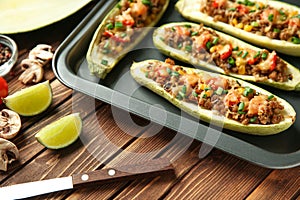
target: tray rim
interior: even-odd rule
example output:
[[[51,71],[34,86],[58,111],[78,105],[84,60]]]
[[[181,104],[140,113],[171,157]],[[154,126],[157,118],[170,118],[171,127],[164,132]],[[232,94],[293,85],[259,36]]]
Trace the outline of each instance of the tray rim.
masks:
[[[150,104],[131,97],[100,84],[86,80],[78,76],[71,71],[66,59],[69,52],[73,49],[84,29],[84,28],[88,27],[90,20],[98,15],[103,18],[108,7],[112,7],[118,0],[110,0],[106,1],[100,0],[84,19],[79,24],[59,46],[55,52],[52,62],[52,68],[55,75],[62,84],[74,90],[95,98],[111,105],[127,111],[146,119],[151,120],[146,114],[137,109],[140,106],[144,106],[149,112]],[[300,166],[300,160],[296,158],[300,156],[300,150],[290,153],[277,153],[268,151],[250,143],[217,130],[213,129],[212,134],[218,134],[219,137],[217,143],[213,144],[213,147],[235,156],[241,159],[262,167],[273,169],[285,169]],[[207,141],[203,136],[198,134],[192,136],[187,128],[182,127],[180,130],[176,129],[168,124],[161,124],[161,125],[204,143],[211,145],[212,141]],[[111,101],[110,100],[113,95],[120,95],[124,98],[133,102],[136,106],[133,108],[129,108]],[[175,114],[167,111],[167,119],[176,117]],[[210,127],[197,123],[198,125],[207,130]],[[82,88],[94,88],[94,90],[88,90]],[[194,123],[196,122],[186,118],[189,122]],[[160,124],[160,121],[156,121],[152,119],[153,122]],[[80,87],[76,84],[78,80],[80,83]],[[236,145],[231,146],[232,142]],[[101,95],[99,95],[99,91],[101,91]]]

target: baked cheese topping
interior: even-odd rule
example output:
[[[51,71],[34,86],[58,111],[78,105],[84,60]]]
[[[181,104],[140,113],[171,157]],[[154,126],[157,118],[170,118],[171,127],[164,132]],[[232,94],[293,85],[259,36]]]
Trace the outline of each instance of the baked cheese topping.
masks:
[[[278,57],[275,51],[270,52],[265,49],[259,51],[240,46],[229,41],[222,37],[214,31],[201,26],[193,26],[189,24],[182,25],[166,26],[160,36],[161,40],[167,45],[171,47],[185,52],[191,54],[192,57],[199,60],[210,63],[223,69],[226,74],[232,73],[242,75],[250,75],[255,77],[259,81],[264,81],[268,79],[278,82],[286,82],[293,79],[292,74],[288,74],[287,65],[282,59]]]
[[[266,36],[272,39],[284,40],[290,42],[294,44],[300,44],[300,15],[299,11],[295,10],[287,9],[283,7],[279,9],[265,3],[261,2],[257,2],[249,0],[205,0],[201,2],[200,11],[214,18],[214,20],[223,22],[244,30],[250,32],[260,35]]]
[[[167,58],[166,63],[151,61],[147,67],[143,70],[145,77],[154,81],[169,94],[180,101],[192,103],[197,105],[204,109],[212,110],[228,118],[239,122],[245,125],[248,124],[277,124],[284,120],[284,117],[282,113],[284,109],[283,105],[272,95],[268,96],[264,94],[258,93],[255,89],[248,87],[242,87],[238,81],[231,79],[227,79],[220,76],[213,76],[208,73],[203,73],[199,74],[194,72],[188,72],[183,68],[173,63],[175,62]]]

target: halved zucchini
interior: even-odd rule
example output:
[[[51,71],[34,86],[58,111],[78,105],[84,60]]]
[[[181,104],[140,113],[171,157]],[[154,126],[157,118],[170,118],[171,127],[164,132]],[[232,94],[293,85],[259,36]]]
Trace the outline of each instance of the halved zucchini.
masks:
[[[142,40],[151,29],[160,19],[167,8],[170,0],[163,0],[155,1],[157,5],[154,5],[151,0],[139,0],[131,1],[121,0],[109,13],[104,19],[95,32],[91,42],[86,56],[90,72],[100,78],[104,79],[106,76],[120,60]],[[156,13],[154,13],[153,9],[160,10]],[[141,27],[139,23],[144,23]],[[147,14],[146,17],[142,15]]]
[[[180,68],[179,72],[180,71],[186,71],[187,74],[196,74],[201,77],[213,76],[215,78],[219,77],[224,78],[229,81],[234,81],[239,84],[241,88],[250,88],[260,94],[267,95],[272,98],[275,97],[280,104],[284,106],[282,113],[284,117],[283,120],[278,123],[274,124],[256,124],[250,123],[246,125],[243,124],[238,121],[225,117],[217,117],[218,115],[214,114],[213,116],[213,111],[203,108],[194,103],[178,98],[173,95],[165,90],[159,83],[150,78],[147,78],[147,73],[145,73],[149,68],[149,66],[154,66],[154,67],[162,65],[170,66],[170,64],[166,63],[156,60],[146,60],[138,63],[133,63],[131,67],[131,75],[137,82],[151,90],[157,94],[163,97],[176,106],[186,112],[193,116],[202,120],[209,123],[212,121],[216,124],[222,125],[223,128],[245,133],[257,135],[270,135],[278,133],[283,131],[287,129],[294,123],[296,114],[294,109],[288,102],[281,98],[272,94],[264,89],[258,87],[247,82],[230,77],[222,75],[212,73],[204,71],[198,69],[188,68],[180,66],[174,65],[174,68]],[[219,88],[216,92],[218,93]]]
[[[232,25],[221,21],[217,21],[212,17],[200,11],[201,4],[206,3],[206,1],[190,0],[179,0],[175,6],[179,13],[184,17],[189,20],[201,23],[232,35],[239,38],[247,41],[251,43],[271,49],[275,50],[282,53],[294,56],[300,56],[300,44],[295,44],[291,42],[277,39],[272,39],[266,36],[262,36],[251,32],[245,31],[245,30]],[[283,9],[281,8],[287,9],[289,13],[296,12],[300,13],[300,8],[283,2],[271,0],[265,1],[253,0],[250,2],[256,3],[260,2],[262,3],[266,3],[271,6],[278,9]],[[240,0],[241,4],[244,2]]]
[[[172,23],[166,24],[158,28],[154,32],[153,37],[154,45],[163,53],[169,56],[190,64],[203,67],[210,70],[221,73],[225,73],[223,69],[219,67],[204,60],[200,60],[195,57],[188,51],[184,49],[180,49],[172,47],[165,43],[163,40],[165,37],[165,28],[170,28],[178,26],[187,26],[191,27],[200,28],[200,25],[194,23],[184,22],[180,22],[178,23]],[[265,84],[268,85],[285,90],[300,90],[300,73],[299,69],[293,66],[287,62],[281,59],[287,66],[287,74],[291,74],[292,77],[283,82],[275,81],[269,78],[265,80],[264,79],[260,79],[254,76],[250,75],[243,75],[236,73],[231,72],[227,74],[244,80]],[[238,39],[223,33],[214,30],[210,28],[203,27],[204,30],[212,31],[214,33],[219,37],[224,39],[230,43],[234,47],[236,46],[254,50],[258,52],[263,50]],[[192,40],[192,36],[187,39]]]

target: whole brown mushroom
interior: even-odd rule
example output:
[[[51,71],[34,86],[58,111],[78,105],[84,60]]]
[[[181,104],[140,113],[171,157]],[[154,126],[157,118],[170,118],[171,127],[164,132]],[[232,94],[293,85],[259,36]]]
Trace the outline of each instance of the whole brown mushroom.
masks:
[[[8,164],[12,164],[11,163],[19,158],[19,151],[16,146],[16,145],[9,141],[5,139],[0,138],[0,170],[5,171],[7,171],[7,168]]]

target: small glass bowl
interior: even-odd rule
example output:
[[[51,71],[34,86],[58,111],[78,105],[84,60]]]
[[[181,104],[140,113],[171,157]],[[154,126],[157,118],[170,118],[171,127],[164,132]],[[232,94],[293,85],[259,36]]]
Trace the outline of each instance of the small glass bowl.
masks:
[[[4,76],[10,72],[10,71],[17,61],[18,57],[18,49],[16,44],[15,41],[8,37],[0,34],[0,43],[10,48],[11,52],[11,57],[4,63],[0,66],[0,76]]]

